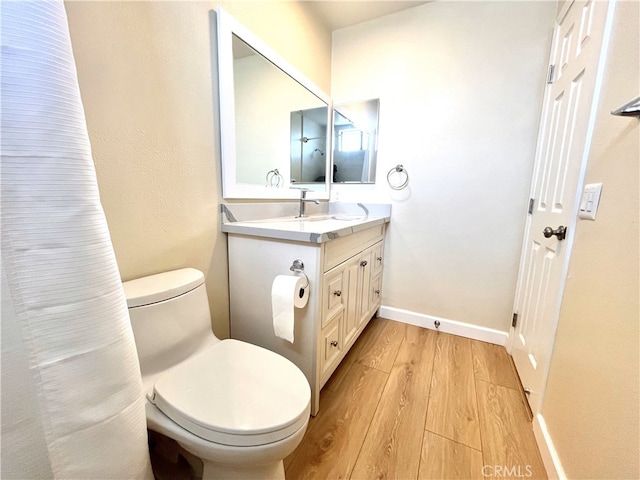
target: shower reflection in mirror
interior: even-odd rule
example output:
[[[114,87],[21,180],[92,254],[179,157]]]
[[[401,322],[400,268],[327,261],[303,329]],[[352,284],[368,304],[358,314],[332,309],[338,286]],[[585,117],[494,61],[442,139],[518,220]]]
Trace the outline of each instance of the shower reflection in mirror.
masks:
[[[291,183],[325,183],[327,157],[325,156],[327,124],[327,107],[319,107],[304,110],[294,111],[290,113],[290,134],[291,146],[290,150],[291,174]]]
[[[379,98],[365,101],[348,103],[334,106],[333,183],[375,183],[379,105]]]

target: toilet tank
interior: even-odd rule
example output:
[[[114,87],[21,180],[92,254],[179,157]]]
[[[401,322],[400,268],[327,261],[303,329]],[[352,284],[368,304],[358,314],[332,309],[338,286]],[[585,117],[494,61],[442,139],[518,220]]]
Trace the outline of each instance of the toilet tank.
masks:
[[[214,335],[211,326],[210,314],[203,273],[193,268],[187,268],[140,278],[123,283],[144,384],[149,383],[150,377],[154,377],[205,348],[219,341]]]

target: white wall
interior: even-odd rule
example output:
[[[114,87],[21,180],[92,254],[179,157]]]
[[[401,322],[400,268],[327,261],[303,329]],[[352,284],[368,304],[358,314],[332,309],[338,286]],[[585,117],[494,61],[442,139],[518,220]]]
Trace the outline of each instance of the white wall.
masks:
[[[332,95],[336,103],[380,97],[378,169],[375,188],[336,187],[333,198],[392,202],[392,218],[387,239],[383,305],[506,331],[511,318],[515,286],[542,95],[556,6],[555,2],[434,2],[334,32],[332,58]],[[410,175],[409,188],[395,193],[387,186],[386,173],[396,164],[404,164]]]

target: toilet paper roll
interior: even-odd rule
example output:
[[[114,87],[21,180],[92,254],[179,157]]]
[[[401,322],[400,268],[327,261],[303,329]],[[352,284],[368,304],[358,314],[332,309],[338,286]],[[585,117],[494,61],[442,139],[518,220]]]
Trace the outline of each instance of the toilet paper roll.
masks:
[[[307,278],[288,275],[280,275],[275,277],[272,286],[272,307],[274,331],[275,335],[292,343],[294,342],[294,308],[302,308],[306,306],[309,296],[309,288]]]

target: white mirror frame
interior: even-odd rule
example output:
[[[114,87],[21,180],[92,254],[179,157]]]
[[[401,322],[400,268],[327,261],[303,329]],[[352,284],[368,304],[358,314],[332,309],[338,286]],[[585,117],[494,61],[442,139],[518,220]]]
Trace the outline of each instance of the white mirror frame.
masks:
[[[219,92],[222,176],[223,198],[228,199],[299,199],[301,188],[311,188],[306,198],[317,199],[330,199],[331,162],[327,161],[324,187],[322,191],[313,189],[321,184],[291,184],[287,178],[284,188],[268,188],[264,186],[240,184],[236,183],[236,149],[234,80],[233,73],[234,62],[233,57],[232,38],[234,34],[256,51],[297,82],[327,104],[327,152],[330,152],[333,127],[333,109],[330,97],[308,79],[300,72],[221,7],[217,7],[218,72],[219,80]]]

